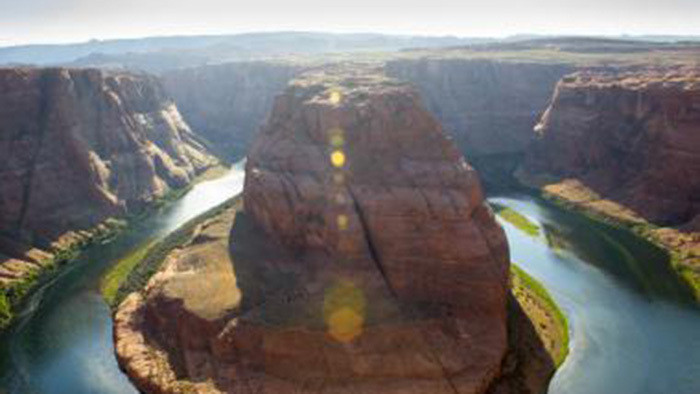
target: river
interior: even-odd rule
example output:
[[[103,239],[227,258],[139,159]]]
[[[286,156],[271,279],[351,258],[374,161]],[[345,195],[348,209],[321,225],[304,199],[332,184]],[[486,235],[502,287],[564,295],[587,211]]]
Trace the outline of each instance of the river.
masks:
[[[540,226],[544,234],[532,238],[508,223],[501,221],[509,241],[512,260],[541,282],[564,310],[568,318],[571,332],[570,353],[550,384],[549,394],[700,394],[700,310],[693,301],[691,294],[670,270],[665,253],[631,233],[594,222],[580,215],[562,210],[541,199],[526,195],[514,195],[505,197],[491,197],[491,201],[510,207]]]
[[[11,393],[42,393],[71,394],[94,393],[133,393],[137,392],[119,368],[113,351],[111,314],[99,291],[100,279],[112,265],[147,240],[161,238],[193,218],[243,191],[243,163],[239,163],[227,174],[217,179],[198,183],[183,197],[134,227],[112,242],[104,245],[95,245],[86,249],[77,260],[59,275],[36,291],[27,301],[17,322],[2,340],[0,347],[0,365],[4,366],[0,379],[0,394],[5,390]]]
[[[664,253],[629,233],[598,224],[576,214],[566,212],[546,202],[527,195],[508,195],[489,199],[517,210],[542,227],[544,234],[538,237],[528,236],[504,221],[513,260],[546,286],[568,315],[572,330],[571,353],[551,383],[550,393],[623,394],[631,393],[700,394],[700,311],[666,265]],[[240,192],[243,185],[242,165],[238,164],[223,178],[198,184],[181,199],[108,244],[89,247],[75,263],[32,295],[23,309],[16,325],[8,332],[0,346],[0,362],[3,366],[0,387],[11,393],[135,393],[134,389],[118,368],[113,351],[110,311],[98,292],[100,278],[112,264],[148,239],[163,237],[192,218]]]

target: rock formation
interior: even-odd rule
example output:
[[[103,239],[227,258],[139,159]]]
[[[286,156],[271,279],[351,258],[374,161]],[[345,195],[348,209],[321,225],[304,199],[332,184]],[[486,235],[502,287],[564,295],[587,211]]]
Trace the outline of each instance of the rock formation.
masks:
[[[37,264],[47,255],[31,248],[50,249],[53,242],[70,232],[88,229],[113,216],[118,216],[143,206],[171,189],[186,186],[197,173],[216,162],[196,139],[172,102],[165,96],[159,83],[152,77],[105,72],[96,70],[15,68],[0,70],[0,278],[10,281],[22,276],[26,271],[20,261]]]
[[[581,72],[564,78],[558,85],[551,104],[536,129],[540,137],[529,152],[520,178],[543,188],[545,192],[579,208],[631,226],[647,238],[670,251],[674,256],[673,268],[694,288],[696,298],[700,301],[700,69],[686,66],[661,68],[642,68],[605,72]]]
[[[234,267],[227,275],[204,247],[218,239],[205,227],[186,250],[173,253],[143,292],[130,295],[116,313],[115,334],[118,359],[140,389],[156,392],[308,393],[484,393],[499,376],[507,349],[506,326],[509,257],[505,236],[485,203],[477,176],[409,87],[381,75],[379,70],[330,68],[300,77],[275,101],[272,115],[254,143],[247,162],[244,195],[245,212],[236,214],[230,240],[230,262]],[[207,271],[230,277],[227,295],[208,290]],[[218,301],[211,303],[195,301],[209,297]]]
[[[389,76],[415,84],[419,89],[426,106],[444,126],[447,134],[453,137],[458,147],[478,165],[487,160],[480,170],[489,179],[493,167],[502,173],[514,170],[513,155],[522,155],[532,137],[532,128],[547,105],[557,81],[575,68],[564,63],[546,64],[508,62],[448,58],[444,59],[402,59],[389,61],[385,68]],[[278,61],[259,61],[231,63],[171,71],[163,75],[166,87],[190,125],[209,140],[213,149],[225,157],[238,158],[246,152],[268,113],[274,97],[282,91],[289,80],[310,66]]]
[[[283,62],[265,61],[241,62],[205,66],[171,71],[163,74],[164,84],[177,103],[178,107],[190,125],[210,142],[210,148],[224,157],[232,159],[240,159],[247,151],[256,133],[263,123],[271,107],[274,97],[283,91],[290,79],[301,70],[301,66]]]
[[[539,138],[529,155],[526,167],[532,172],[549,174],[565,178],[575,178],[601,197],[615,201],[632,210],[635,214],[655,223],[676,225],[692,221],[700,212],[700,99],[700,69],[673,68],[612,72],[582,72],[566,77],[558,84],[551,104],[537,127]]]

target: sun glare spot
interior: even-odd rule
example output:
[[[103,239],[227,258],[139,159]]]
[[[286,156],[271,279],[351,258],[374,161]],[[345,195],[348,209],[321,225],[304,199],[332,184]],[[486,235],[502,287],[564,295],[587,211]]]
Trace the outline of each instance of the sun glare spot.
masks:
[[[358,337],[362,333],[365,320],[365,314],[366,302],[362,291],[349,281],[343,281],[329,288],[326,292],[323,311],[328,333],[332,338],[340,342],[347,343]]]
[[[345,142],[344,135],[344,131],[340,128],[333,128],[329,133],[329,141],[331,146],[335,148],[339,148],[343,146]]]
[[[344,153],[340,150],[336,150],[331,153],[330,159],[331,157],[331,162],[334,167],[340,168],[344,166],[346,161],[346,158]]]
[[[341,214],[337,216],[337,225],[339,230],[344,231],[345,231],[348,227],[349,220],[347,215]]]
[[[330,93],[329,99],[332,104],[337,105],[342,101],[342,95],[340,91],[335,90]]]
[[[331,337],[340,342],[346,343],[350,342],[362,332],[362,326],[364,321],[363,317],[353,310],[349,308],[342,308],[331,315],[328,322],[328,331]]]

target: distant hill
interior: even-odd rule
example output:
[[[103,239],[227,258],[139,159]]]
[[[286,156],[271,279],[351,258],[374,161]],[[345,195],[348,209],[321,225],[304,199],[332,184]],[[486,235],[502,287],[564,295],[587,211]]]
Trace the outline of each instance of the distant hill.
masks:
[[[415,47],[425,47],[429,48],[455,46],[495,41],[487,38],[462,38],[450,36],[437,37],[388,35],[367,33],[357,34],[340,34],[305,32],[273,32],[229,35],[151,37],[135,39],[97,40],[73,44],[39,45],[29,45],[0,48],[0,64],[51,65],[73,63],[77,65],[110,65],[141,64],[148,68],[160,69],[168,65],[195,65],[205,63],[216,63],[229,60],[239,60],[286,54],[305,54],[366,51],[392,51]]]
[[[340,34],[313,32],[261,32],[230,35],[148,37],[135,39],[95,40],[76,44],[29,45],[0,48],[0,66],[27,65],[64,65],[80,67],[101,67],[134,69],[158,73],[175,69],[227,62],[328,54],[353,53],[364,53],[446,49],[451,50],[466,49],[480,51],[519,51],[542,48],[581,53],[631,53],[662,49],[669,49],[700,44],[700,36],[613,36],[605,37],[526,35],[519,35],[503,38],[470,38],[450,36],[433,37],[429,36],[391,35],[368,33]]]

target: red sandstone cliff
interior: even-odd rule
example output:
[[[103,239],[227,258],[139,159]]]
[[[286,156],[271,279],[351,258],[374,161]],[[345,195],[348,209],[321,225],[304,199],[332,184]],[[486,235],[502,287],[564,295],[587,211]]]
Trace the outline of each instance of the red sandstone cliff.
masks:
[[[37,260],[36,252],[26,252],[33,246],[46,249],[64,233],[91,228],[111,216],[117,216],[144,205],[173,188],[184,187],[197,173],[216,162],[197,141],[175,106],[164,94],[161,85],[152,77],[105,72],[96,70],[19,68],[15,69],[0,69],[0,263],[0,277],[10,280],[23,274],[22,266],[15,264],[17,259]]]
[[[298,79],[276,100],[271,116],[252,147],[247,164],[244,194],[245,212],[235,215],[228,258],[221,254],[223,217],[205,225],[186,248],[175,251],[143,292],[131,294],[119,308],[115,320],[117,358],[139,388],[152,392],[161,392],[312,393],[483,393],[499,375],[507,349],[506,326],[509,257],[505,236],[485,203],[476,174],[422,106],[415,92],[407,86],[362,68],[358,73],[331,69]]]
[[[564,78],[558,85],[551,104],[536,129],[539,137],[528,154],[520,176],[527,182],[533,182],[547,193],[593,213],[634,226],[645,237],[672,252],[674,269],[694,290],[696,298],[700,301],[700,69],[684,67],[666,68],[639,68],[633,71],[603,72],[582,72]]]
[[[249,154],[245,192],[246,210],[270,235],[296,250],[309,251],[319,249],[330,255],[370,257],[384,274],[387,287],[401,298],[437,301],[491,314],[497,310],[502,318],[503,284],[508,265],[506,239],[485,205],[476,173],[471,169],[453,144],[446,139],[438,123],[422,108],[417,93],[392,80],[359,75],[351,78],[318,82],[311,78],[297,82],[276,101],[272,116]],[[484,305],[476,301],[483,296]]]
[[[643,69],[636,71],[578,73],[564,78],[557,86],[551,105],[546,111],[536,131],[539,137],[528,156],[526,166],[530,171],[577,179],[602,197],[620,203],[642,217],[659,224],[680,224],[688,222],[700,214],[700,69],[674,68],[670,69]]]

